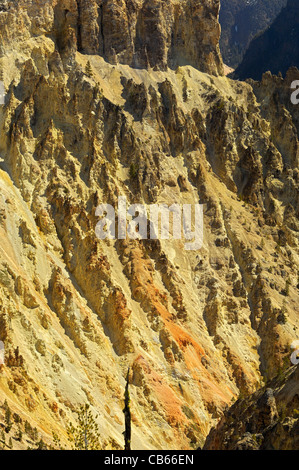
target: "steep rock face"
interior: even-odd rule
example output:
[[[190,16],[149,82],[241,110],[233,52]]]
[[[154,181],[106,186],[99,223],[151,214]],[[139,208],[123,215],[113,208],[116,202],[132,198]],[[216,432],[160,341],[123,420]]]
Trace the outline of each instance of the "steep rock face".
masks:
[[[299,6],[297,0],[288,0],[286,6],[267,30],[252,41],[241,63],[236,70],[235,74],[237,78],[241,79],[252,78],[256,80],[260,80],[264,72],[269,71],[276,75],[280,72],[284,75],[291,66],[298,66],[299,62],[299,51],[298,47],[299,41]]]
[[[235,69],[239,65],[243,58],[244,54],[253,38],[259,33],[263,32],[274,20],[286,4],[288,0],[221,0],[221,6],[219,18],[221,26],[221,30],[220,47],[222,56],[225,64]]]
[[[174,68],[180,65],[191,65],[205,72],[217,75],[223,74],[223,66],[218,43],[220,35],[220,27],[218,22],[219,0],[179,0],[69,0],[35,1],[25,0],[21,2],[7,2],[3,8],[7,10],[2,32],[3,43],[9,47],[10,38],[15,30],[14,39],[22,40],[31,34],[38,35],[44,34],[56,39],[58,48],[62,53],[68,44],[83,53],[102,56],[111,63],[122,63],[138,68],[154,68],[158,70],[166,70],[168,66]]]
[[[6,363],[1,369],[0,394],[23,419],[29,419],[49,443],[52,429],[65,438],[65,424],[78,404],[88,401],[99,414],[103,448],[123,447],[123,393],[128,365],[133,419],[133,448],[197,448],[231,401],[241,393],[253,393],[262,379],[270,379],[282,368],[294,338],[298,313],[298,142],[296,126],[298,111],[287,112],[284,94],[277,102],[275,78],[265,77],[271,85],[242,83],[206,74],[190,66],[164,70],[141,69],[108,62],[100,55],[81,54],[77,49],[84,46],[82,27],[92,23],[82,21],[78,32],[78,14],[87,16],[93,2],[78,5],[66,0],[62,2],[7,2],[9,9],[0,14],[3,41],[1,61],[7,93],[5,106],[0,109],[1,196],[0,201],[1,258],[0,273],[0,334],[6,349]],[[183,240],[97,240],[95,208],[102,202],[117,206],[119,195],[125,195],[129,203],[204,204],[204,247],[199,251],[186,251]]]
[[[222,74],[222,64],[218,45],[220,30],[218,22],[219,0],[210,0],[205,2],[185,0],[181,1],[140,0],[96,1],[91,2],[84,1],[78,2],[80,27],[79,37],[80,49],[83,53],[93,54],[100,54],[110,62],[127,64],[139,68],[154,67],[158,69],[165,70],[167,66],[174,67],[188,64],[209,73]]]
[[[298,409],[299,399],[299,370],[297,366],[286,371],[264,388],[249,397],[239,399],[226,413],[216,428],[211,431],[206,441],[204,448],[206,450],[299,450],[299,413]]]

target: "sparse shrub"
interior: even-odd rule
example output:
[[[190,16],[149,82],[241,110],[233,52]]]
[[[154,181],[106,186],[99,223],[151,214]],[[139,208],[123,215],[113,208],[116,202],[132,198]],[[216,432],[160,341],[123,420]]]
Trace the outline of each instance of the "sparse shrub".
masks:
[[[285,301],[284,300],[280,313],[277,318],[278,323],[282,324],[286,324],[287,320],[287,310]]]

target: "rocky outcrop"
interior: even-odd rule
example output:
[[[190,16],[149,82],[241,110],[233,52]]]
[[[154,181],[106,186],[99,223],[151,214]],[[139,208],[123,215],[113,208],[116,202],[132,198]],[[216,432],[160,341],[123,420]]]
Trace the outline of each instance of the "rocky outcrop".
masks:
[[[35,1],[25,0],[17,3],[8,1],[1,14],[3,23],[2,31],[3,51],[5,46],[9,47],[11,36],[21,41],[33,34],[39,36],[46,34],[55,40],[59,51],[63,53],[68,47],[85,54],[102,56],[107,62],[126,64],[138,69],[143,68],[153,68],[157,70],[164,70],[182,65],[190,65],[205,72],[217,75],[223,74],[223,67],[219,47],[220,28],[218,18],[220,4],[219,0],[187,0],[181,1],[173,0],[165,2],[164,0],[61,0]],[[20,19],[21,25],[17,27],[16,18]],[[12,32],[17,29],[17,34]]]
[[[204,450],[299,450],[299,444],[298,432],[299,428],[299,413],[298,409],[299,397],[299,375],[299,367],[289,369],[283,373],[264,388],[249,397],[239,399],[226,413],[216,428],[211,431],[204,445]]]
[[[152,68],[164,70],[168,67],[174,68],[180,65],[191,65],[205,72],[216,74],[222,74],[222,61],[219,51],[218,43],[220,34],[220,28],[218,22],[219,0],[209,0],[205,2],[185,0],[181,2],[173,1],[165,2],[160,0],[148,1],[121,0],[115,1],[109,0],[103,1],[99,0],[87,1],[78,1],[80,28],[78,32],[79,50],[84,53],[101,55],[111,63],[122,63],[138,68]]]

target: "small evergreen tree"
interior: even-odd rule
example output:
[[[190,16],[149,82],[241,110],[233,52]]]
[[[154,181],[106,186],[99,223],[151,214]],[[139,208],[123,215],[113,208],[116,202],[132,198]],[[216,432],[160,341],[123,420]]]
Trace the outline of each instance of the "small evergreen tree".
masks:
[[[19,425],[15,435],[15,439],[20,442],[22,442],[23,433],[22,432],[20,425]]]
[[[100,435],[98,425],[95,420],[97,416],[94,418],[90,409],[90,405],[86,404],[81,406],[77,412],[78,417],[77,420],[77,424],[74,426],[71,422],[67,427],[67,432],[69,441],[73,448],[73,450],[101,450],[100,439]]]
[[[47,450],[47,446],[43,440],[41,438],[37,445],[37,450]]]
[[[20,424],[22,423],[22,419],[21,418],[17,413],[13,413],[13,419],[16,424]]]
[[[285,296],[289,296],[290,291],[290,287],[291,283],[290,279],[288,278],[286,281],[284,292]]]
[[[90,78],[94,77],[93,76],[93,72],[92,67],[89,60],[88,61],[85,68],[85,74]]]
[[[5,410],[5,432],[8,433],[9,433],[12,427],[11,411],[8,405],[7,406]]]
[[[38,431],[36,427],[35,426],[32,430],[32,439],[33,441],[37,441],[38,439]]]
[[[31,437],[32,429],[32,428],[29,422],[26,419],[24,427],[25,429],[25,433],[30,437]]]

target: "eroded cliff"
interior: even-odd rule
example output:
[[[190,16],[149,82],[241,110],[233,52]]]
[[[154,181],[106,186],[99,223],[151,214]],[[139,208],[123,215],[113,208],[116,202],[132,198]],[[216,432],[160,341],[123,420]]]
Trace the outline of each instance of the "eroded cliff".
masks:
[[[216,429],[212,430],[208,437],[204,447],[205,450],[297,450],[299,446],[298,436],[299,424],[298,398],[299,394],[298,385],[299,384],[298,375],[299,369],[294,367],[282,373],[266,387],[253,394],[250,398],[241,398],[226,412]]]
[[[231,402],[239,395],[254,392],[262,380],[272,378],[289,358],[289,345],[297,337],[298,293],[298,164],[297,109],[287,111],[284,99],[276,100],[276,79],[268,77],[272,87],[235,82],[223,77],[218,49],[219,26],[217,22],[218,1],[192,2],[196,12],[186,17],[191,2],[150,2],[27,1],[5,3],[0,14],[1,60],[7,93],[5,106],[0,109],[1,198],[0,335],[6,349],[6,364],[1,368],[0,395],[23,420],[30,419],[48,443],[53,430],[65,438],[65,424],[78,404],[88,401],[98,413],[104,448],[121,448],[123,444],[123,393],[127,368],[131,367],[130,381],[133,421],[133,448],[197,448]],[[204,204],[204,247],[199,251],[185,251],[183,240],[97,240],[95,208],[102,202],[117,206],[119,195],[125,195],[130,203]],[[204,24],[205,31],[190,25],[190,21]],[[280,85],[285,91],[288,84],[284,80]]]

